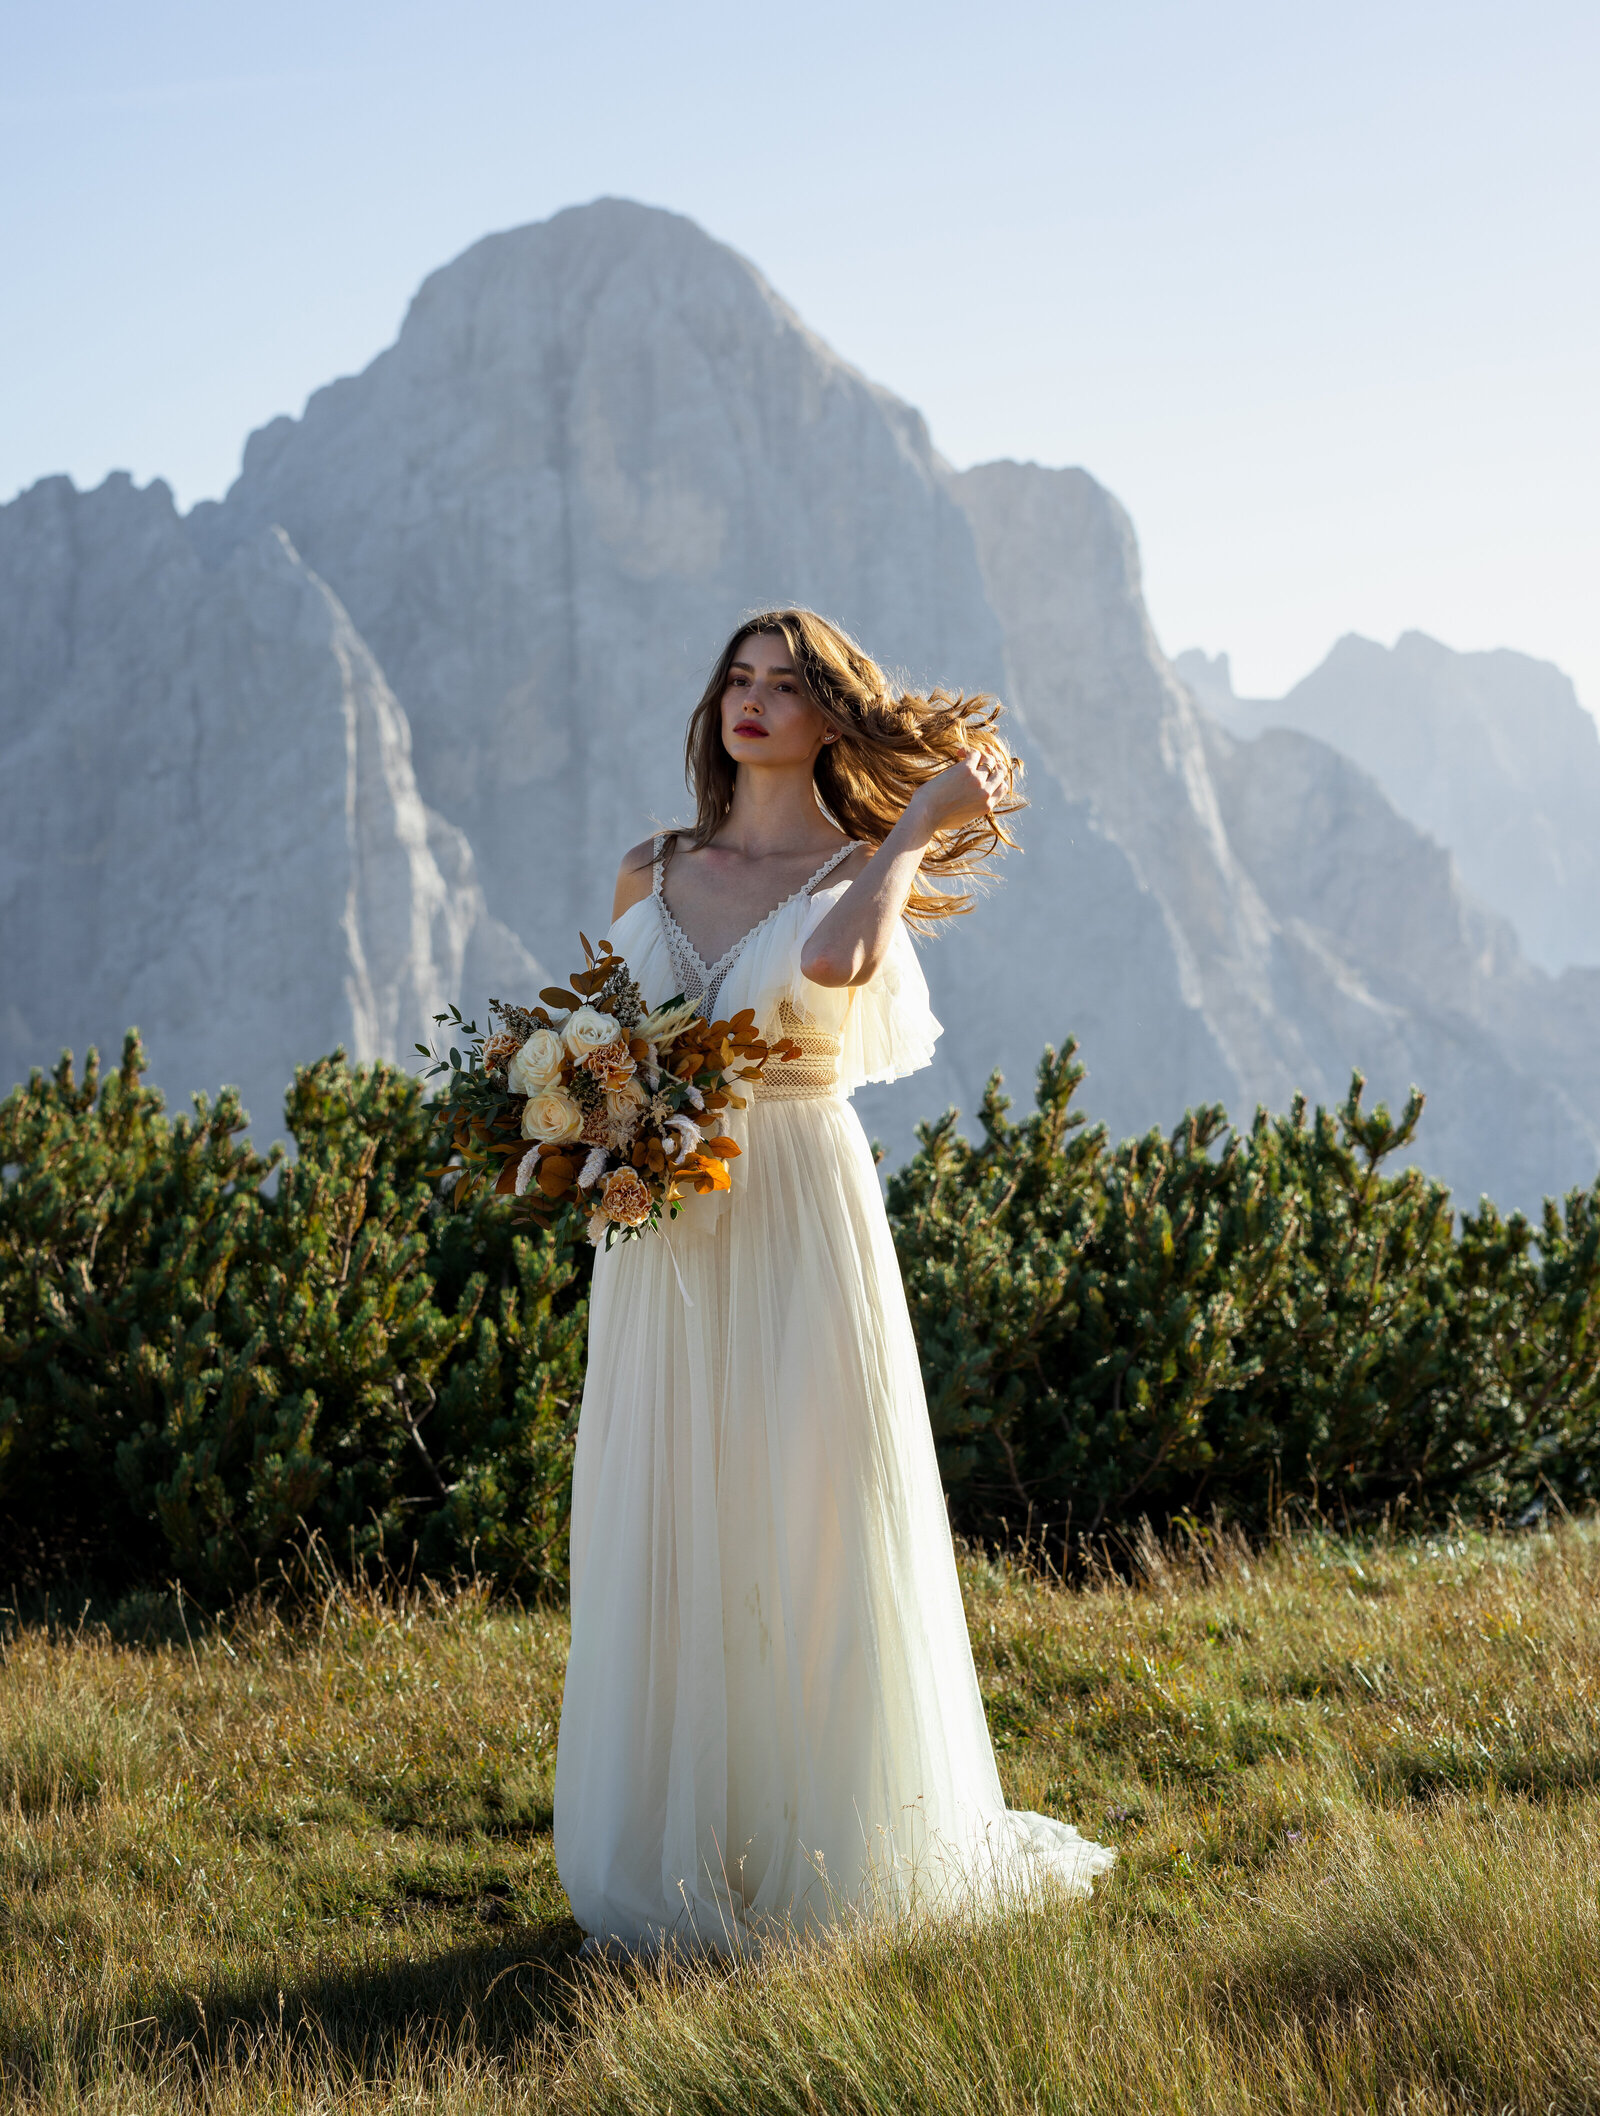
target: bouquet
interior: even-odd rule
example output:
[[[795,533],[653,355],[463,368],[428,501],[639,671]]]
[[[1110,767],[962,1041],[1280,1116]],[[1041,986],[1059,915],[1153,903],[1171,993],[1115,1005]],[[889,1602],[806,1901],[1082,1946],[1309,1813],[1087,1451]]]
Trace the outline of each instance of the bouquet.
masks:
[[[442,1171],[460,1203],[481,1187],[517,1196],[527,1217],[546,1225],[569,1206],[586,1212],[588,1237],[597,1246],[659,1230],[663,1213],[674,1217],[687,1195],[730,1188],[727,1162],[741,1150],[719,1127],[722,1111],[746,1105],[733,1084],[760,1080],[766,1063],[799,1057],[800,1047],[787,1039],[769,1044],[757,1034],[753,1010],[745,1009],[727,1021],[707,1021],[683,995],[648,1010],[625,960],[604,940],[598,951],[580,934],[587,965],[564,987],[546,988],[533,1008],[490,1000],[491,1031],[482,1033],[453,1006],[434,1021],[455,1028],[467,1044],[440,1057],[426,1046],[416,1046],[448,1084],[435,1105],[435,1123],[454,1165]]]

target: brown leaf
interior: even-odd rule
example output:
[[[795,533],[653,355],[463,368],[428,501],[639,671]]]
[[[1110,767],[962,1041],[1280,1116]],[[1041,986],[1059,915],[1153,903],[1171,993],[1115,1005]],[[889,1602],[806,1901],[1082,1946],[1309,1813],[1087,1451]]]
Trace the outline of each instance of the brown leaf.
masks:
[[[551,1198],[559,1198],[575,1186],[577,1170],[573,1162],[561,1155],[541,1159],[537,1172],[537,1181],[540,1189]]]
[[[735,1140],[725,1135],[717,1135],[703,1141],[707,1153],[728,1158],[738,1157],[742,1150]]]
[[[548,987],[541,990],[540,999],[551,1006],[575,1010],[580,1003],[574,993],[564,988],[556,987]]]

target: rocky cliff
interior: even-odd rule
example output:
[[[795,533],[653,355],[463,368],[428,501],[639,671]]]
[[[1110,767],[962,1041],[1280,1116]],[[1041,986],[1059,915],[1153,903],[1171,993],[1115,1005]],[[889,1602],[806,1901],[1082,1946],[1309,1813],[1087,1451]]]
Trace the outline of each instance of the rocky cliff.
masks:
[[[1280,1108],[1297,1088],[1320,1100],[1339,1099],[1355,1067],[1368,1074],[1372,1095],[1399,1102],[1414,1081],[1430,1092],[1423,1157],[1462,1193],[1528,1202],[1600,1163],[1600,1064],[1571,1064],[1589,994],[1530,965],[1512,929],[1469,896],[1448,853],[1399,815],[1374,780],[1326,743],[1286,731],[1238,741],[1205,712],[1160,651],[1143,604],[1136,541],[1125,511],[1084,472],[1005,463],[980,467],[949,481],[973,520],[987,589],[1005,627],[1013,691],[1055,776],[1089,804],[1154,896],[1225,1073],[1217,1092],[1239,1113],[1259,1101]],[[1199,1064],[1191,1067],[1191,1096],[1203,1091]]]
[[[155,1077],[174,1091],[238,1084],[264,1138],[278,1131],[282,1094],[296,1064],[341,1041],[358,1057],[406,1055],[432,1009],[483,978],[529,975],[527,953],[489,918],[464,840],[423,808],[410,763],[408,727],[377,665],[338,602],[276,527],[242,538],[220,565],[203,563],[163,484],[139,490],[119,476],[88,496],[52,478],[0,512],[0,929],[5,964],[0,1063],[11,1080],[67,1045],[115,1054],[126,1024],[143,1027]]]

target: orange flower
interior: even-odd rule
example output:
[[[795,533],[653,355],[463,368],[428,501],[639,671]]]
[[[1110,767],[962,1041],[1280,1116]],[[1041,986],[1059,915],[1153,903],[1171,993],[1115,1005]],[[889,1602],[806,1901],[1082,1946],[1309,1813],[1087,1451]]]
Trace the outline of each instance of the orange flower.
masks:
[[[521,1039],[504,1032],[497,1032],[486,1043],[483,1054],[483,1063],[486,1071],[497,1070],[505,1066],[521,1047]]]
[[[652,1197],[646,1186],[631,1169],[623,1168],[614,1171],[607,1180],[602,1196],[602,1209],[608,1219],[622,1227],[639,1227],[649,1218]]]

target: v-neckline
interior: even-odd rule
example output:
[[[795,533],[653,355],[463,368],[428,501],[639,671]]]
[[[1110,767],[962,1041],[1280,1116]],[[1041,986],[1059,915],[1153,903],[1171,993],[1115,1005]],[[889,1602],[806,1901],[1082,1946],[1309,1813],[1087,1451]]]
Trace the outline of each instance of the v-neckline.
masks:
[[[803,883],[737,939],[714,964],[708,964],[667,903],[664,888],[665,859],[659,852],[654,864],[653,893],[664,921],[676,935],[701,977],[703,993],[711,993],[716,989],[747,944],[801,897],[806,896],[853,852],[859,848],[857,841],[847,841]]]

